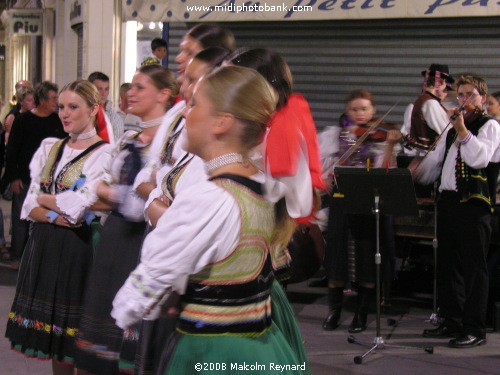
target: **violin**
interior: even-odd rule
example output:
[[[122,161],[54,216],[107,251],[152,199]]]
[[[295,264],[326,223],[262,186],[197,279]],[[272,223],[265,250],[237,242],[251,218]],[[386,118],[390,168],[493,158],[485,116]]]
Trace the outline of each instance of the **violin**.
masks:
[[[472,123],[476,121],[483,116],[483,110],[481,107],[472,105],[468,105],[464,106],[464,113],[463,111],[464,121],[465,125]],[[452,115],[451,118],[452,120],[456,119],[457,115]]]
[[[458,113],[456,113],[450,116],[450,120],[446,126],[440,134],[436,138],[423,157],[414,158],[415,163],[412,161],[408,167],[410,170],[413,177],[416,171],[429,154],[429,153],[435,149],[437,144],[442,136],[448,128],[456,119],[459,115],[459,113],[463,113],[464,119],[464,123],[467,128],[467,125],[473,123],[480,118],[483,114],[483,108],[475,106],[471,104],[465,103],[457,109]]]
[[[367,124],[357,125],[353,132],[358,138],[362,136],[367,132],[369,132],[367,139],[375,142],[383,142],[386,140],[388,132],[391,130],[396,130],[398,129],[396,124],[389,123],[384,121],[379,121],[379,119],[373,119]],[[377,122],[378,121],[380,122],[374,127],[371,125]]]

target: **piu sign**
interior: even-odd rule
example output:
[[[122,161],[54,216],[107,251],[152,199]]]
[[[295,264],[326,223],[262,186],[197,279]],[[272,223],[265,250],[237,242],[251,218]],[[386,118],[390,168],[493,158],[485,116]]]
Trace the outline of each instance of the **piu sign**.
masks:
[[[10,21],[10,25],[13,35],[24,36],[33,36],[42,35],[43,19],[43,13],[35,12],[15,12],[15,11],[11,13]]]

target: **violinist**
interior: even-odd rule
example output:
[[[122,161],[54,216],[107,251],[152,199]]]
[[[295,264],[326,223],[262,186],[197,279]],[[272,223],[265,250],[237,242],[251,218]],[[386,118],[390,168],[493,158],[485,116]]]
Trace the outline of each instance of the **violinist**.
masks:
[[[348,238],[350,229],[355,245],[356,280],[357,298],[355,315],[347,330],[351,333],[363,332],[367,326],[367,318],[369,306],[374,298],[375,276],[375,267],[374,263],[376,230],[372,215],[350,215],[344,214],[344,200],[340,194],[329,195],[330,203],[324,265],[328,280],[328,300],[329,312],[323,323],[323,330],[332,330],[338,328],[343,302],[343,290],[349,278],[348,273]],[[352,145],[361,137],[366,137],[365,141],[349,159],[342,161],[344,157],[340,158],[337,165],[366,167],[369,158],[373,167],[386,167],[384,160],[391,162],[386,156],[386,148],[389,142],[396,153],[400,148],[399,144],[387,141],[387,136],[391,139],[393,134],[398,132],[395,125],[386,123],[375,118],[375,106],[371,93],[365,90],[356,90],[351,92],[347,100],[346,113],[340,120],[339,149],[338,155],[345,155]],[[381,248],[383,263],[383,279],[392,279],[392,271],[394,263],[394,238],[392,218],[388,216],[381,216]]]
[[[449,69],[447,65],[431,64],[427,70],[421,73],[424,77],[423,90],[418,99],[414,102],[411,114],[411,125],[409,133],[410,137],[409,148],[426,151],[438,135],[442,133],[449,121],[447,111],[441,102],[447,97],[447,92],[455,81],[449,73]]]
[[[354,90],[348,96],[345,116],[342,116],[340,122],[340,154],[342,155],[361,137],[367,137],[356,153],[352,155],[349,159],[341,164],[345,166],[357,166],[362,167],[366,166],[367,159],[370,159],[374,168],[385,167],[384,163],[384,156],[387,145],[386,140],[387,135],[390,130],[397,130],[397,125],[381,121],[375,116],[376,110],[372,94],[366,90]],[[375,128],[371,129],[375,123]],[[399,149],[394,150],[397,153]]]
[[[445,136],[440,138],[435,148],[421,164],[421,168],[428,170],[415,177],[432,179],[432,171],[435,175],[440,175],[439,183],[437,234],[439,246],[437,263],[438,301],[440,308],[440,316],[445,320],[437,328],[423,330],[423,336],[430,338],[454,338],[449,341],[449,346],[455,348],[469,348],[487,343],[485,324],[488,294],[488,277],[486,259],[490,241],[491,231],[492,196],[495,192],[491,190],[497,179],[490,172],[498,161],[498,151],[500,143],[500,124],[482,111],[487,98],[487,84],[481,77],[467,75],[460,77],[457,83],[458,100],[464,111],[456,109],[451,119],[452,127]],[[467,108],[464,104],[470,104],[472,108]]]

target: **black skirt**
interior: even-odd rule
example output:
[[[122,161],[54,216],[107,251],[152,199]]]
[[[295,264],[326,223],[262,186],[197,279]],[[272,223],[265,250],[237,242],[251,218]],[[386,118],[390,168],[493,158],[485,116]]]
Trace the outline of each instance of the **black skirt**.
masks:
[[[12,347],[30,357],[45,359],[53,358],[61,362],[72,363],[74,358],[76,336],[82,313],[83,295],[93,256],[90,227],[86,226],[76,229],[70,229],[47,223],[34,223],[32,231],[24,252],[19,273],[15,297],[7,325],[6,336],[11,342]]]
[[[136,348],[139,336],[139,327],[133,327],[124,331],[119,328],[111,316],[112,304],[116,294],[123,285],[130,273],[137,266],[144,237],[145,223],[129,222],[117,213],[112,213],[105,222],[96,251],[94,263],[88,280],[84,303],[84,310],[77,341],[77,351],[75,360],[77,368],[93,373],[105,374],[126,373],[133,373]]]

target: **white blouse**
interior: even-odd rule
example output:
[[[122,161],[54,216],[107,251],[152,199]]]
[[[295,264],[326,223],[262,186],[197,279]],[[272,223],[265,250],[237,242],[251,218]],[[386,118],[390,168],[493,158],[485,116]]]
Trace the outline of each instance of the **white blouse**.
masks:
[[[284,197],[286,204],[286,209],[291,218],[295,218],[306,217],[311,214],[313,206],[313,196],[312,181],[309,168],[307,145],[302,136],[302,146],[299,155],[299,159],[297,165],[297,170],[293,176],[281,177],[273,177],[266,171],[266,180],[264,184],[265,197],[274,204]],[[269,165],[265,170],[269,171]],[[264,141],[263,147],[266,146]],[[265,156],[265,151],[262,152]]]
[[[182,191],[201,181],[205,181],[208,177],[204,167],[204,161],[197,156],[185,153],[187,160],[191,159],[175,185],[175,195],[177,196],[181,190]],[[184,156],[181,156],[174,165],[165,165],[157,171],[156,178],[156,187],[150,194],[145,206],[144,214],[146,221],[149,221],[147,210],[155,198],[158,199],[164,194],[162,187],[163,180],[168,173],[180,163],[183,161]],[[171,202],[174,197],[167,195],[167,197]]]
[[[72,223],[76,223],[82,220],[83,216],[88,208],[97,201],[96,188],[96,183],[102,176],[104,172],[103,166],[103,162],[109,155],[109,145],[103,145],[94,150],[83,166],[82,174],[86,176],[84,185],[78,191],[72,191],[68,190],[56,195],[56,201],[57,205],[66,218]],[[52,147],[60,139],[54,138],[46,138],[42,142],[39,148],[32,158],[30,165],[31,182],[29,190],[21,211],[21,219],[34,221],[29,215],[34,208],[39,207],[37,200],[38,195],[43,194],[40,188],[41,173],[47,161],[48,156]],[[74,149],[66,145],[63,152],[54,174],[54,179],[66,164],[84,151],[80,150]],[[54,185],[51,192],[54,195]]]
[[[335,163],[339,157],[338,153],[340,150],[339,138],[341,129],[340,126],[329,126],[322,131],[322,132],[318,134],[318,139],[320,151],[322,170],[322,175],[324,179],[328,178],[331,173],[333,173]]]
[[[147,235],[143,244],[140,263],[130,275],[114,299],[112,315],[119,327],[125,328],[142,319],[155,319],[159,313],[158,302],[173,291],[184,295],[189,276],[200,271],[207,265],[225,258],[237,245],[241,228],[240,210],[235,200],[227,191],[210,181],[204,180],[180,191],[169,208],[160,218],[154,231]]]
[[[185,101],[181,101],[168,110],[164,116],[161,124],[154,137],[149,154],[149,158],[137,176],[134,185],[135,190],[140,184],[150,182],[152,173],[161,166],[160,159],[166,140],[170,135],[170,127],[178,116],[182,114],[186,106]],[[176,161],[183,153],[180,138],[175,145],[172,156]],[[176,133],[183,130],[185,121],[183,118],[175,132]]]
[[[442,168],[440,191],[447,190],[456,191],[455,164],[458,153],[458,138],[451,146],[446,159],[447,160],[443,160],[446,149],[446,145],[447,131],[441,138],[436,146],[435,150],[429,153],[427,157],[423,160],[417,169],[414,178],[419,182],[423,184],[430,184],[438,178]],[[489,162],[498,162],[500,157],[500,125],[493,119],[487,121],[480,129],[477,136],[473,136],[466,144],[461,145],[461,155],[463,160],[469,167],[477,169],[485,168]]]
[[[128,149],[123,149],[123,145],[131,142],[135,142],[135,146],[140,149],[150,146],[134,140],[133,138],[139,134],[135,131],[127,131],[114,146],[108,149],[108,155],[103,159],[104,171],[101,180],[110,185],[119,191],[119,198],[121,202],[126,202],[126,204],[120,204],[118,210],[121,213],[129,220],[134,221],[143,221],[143,213],[145,201],[138,195],[133,187],[119,185],[120,175],[125,159],[129,154]],[[146,164],[151,158],[151,147],[143,155],[141,152],[141,157]],[[138,176],[137,175],[133,185],[135,187]]]

